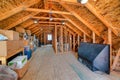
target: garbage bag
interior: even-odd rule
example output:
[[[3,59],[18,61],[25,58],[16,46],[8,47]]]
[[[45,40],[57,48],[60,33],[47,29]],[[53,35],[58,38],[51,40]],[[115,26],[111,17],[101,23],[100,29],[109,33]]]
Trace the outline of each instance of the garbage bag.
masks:
[[[8,66],[0,65],[0,80],[17,80],[18,77],[16,72],[9,68]]]

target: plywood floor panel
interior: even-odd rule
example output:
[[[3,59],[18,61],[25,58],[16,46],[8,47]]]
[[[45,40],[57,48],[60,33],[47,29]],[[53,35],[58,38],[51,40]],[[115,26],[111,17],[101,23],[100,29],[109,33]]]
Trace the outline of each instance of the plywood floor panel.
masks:
[[[29,68],[27,72],[23,78],[23,79],[20,80],[116,80],[114,79],[102,79],[100,78],[104,76],[99,76],[94,73],[87,68],[85,68],[85,66],[79,63],[76,58],[75,58],[71,52],[65,54],[61,54],[55,55],[53,50],[51,46],[47,46],[39,48],[33,53],[33,58],[31,60]],[[93,76],[95,77],[90,77]]]

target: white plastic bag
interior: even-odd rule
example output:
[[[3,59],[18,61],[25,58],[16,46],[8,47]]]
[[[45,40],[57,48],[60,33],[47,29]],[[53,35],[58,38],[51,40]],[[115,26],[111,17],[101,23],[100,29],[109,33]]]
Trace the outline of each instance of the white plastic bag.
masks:
[[[0,65],[0,80],[17,80],[18,77],[16,72],[12,70],[7,66]]]

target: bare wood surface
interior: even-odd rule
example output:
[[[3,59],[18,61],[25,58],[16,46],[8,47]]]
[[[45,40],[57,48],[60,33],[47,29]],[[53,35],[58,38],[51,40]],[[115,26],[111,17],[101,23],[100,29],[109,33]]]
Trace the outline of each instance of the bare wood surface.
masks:
[[[68,54],[57,54],[57,55],[55,54],[53,48],[52,50],[52,46],[44,46],[40,48],[39,48],[35,51],[32,59],[31,60],[30,65],[28,69],[28,71],[25,75],[22,80],[84,80],[82,79],[87,80],[107,80],[105,77],[108,77],[108,79],[109,80],[109,79],[114,80],[120,80],[114,78],[110,75],[109,77],[109,75],[105,76],[104,77],[99,75],[94,73],[85,66],[78,62],[76,58],[75,57],[72,52],[68,52]],[[93,76],[95,77],[90,77]]]

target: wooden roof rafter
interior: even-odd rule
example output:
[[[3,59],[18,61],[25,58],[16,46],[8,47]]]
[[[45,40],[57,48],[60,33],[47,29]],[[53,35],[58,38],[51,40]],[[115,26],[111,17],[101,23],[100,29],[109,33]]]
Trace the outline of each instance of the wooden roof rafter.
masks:
[[[106,19],[97,12],[99,11],[96,11],[94,7],[88,2],[89,3],[85,4],[85,7],[89,9],[92,13],[104,23],[107,27],[112,29],[113,32],[117,37],[119,33],[114,29],[111,23],[110,23],[106,20],[104,20]]]
[[[30,6],[35,4],[39,2],[39,0],[33,1],[35,0],[31,0],[30,2],[29,0],[29,5],[27,1],[23,2],[24,4],[24,5],[20,5],[20,6],[13,9],[7,12],[6,12],[2,15],[0,15],[0,21],[2,21],[2,20],[7,18],[13,15],[22,11],[26,8],[30,7]],[[25,4],[25,3],[26,3],[27,4]]]
[[[86,20],[79,16],[75,10],[68,6],[66,5],[68,4],[64,4],[60,2],[58,3],[61,5],[69,11],[79,20],[84,24],[91,30],[97,34],[97,35],[101,37],[100,33],[101,34],[102,33],[97,32],[99,31],[97,30],[91,26],[91,24],[86,21]],[[106,39],[105,36],[104,38]]]
[[[70,18],[65,15],[60,14],[65,18],[69,20],[68,21],[74,25],[76,27],[82,32],[84,33],[89,37],[91,37],[91,35],[90,35],[80,27],[73,21],[69,19]],[[56,10],[58,9],[53,5],[52,7]]]
[[[4,28],[5,30],[10,29],[18,25],[19,24],[20,24],[25,21],[29,19],[33,16],[39,13],[39,12],[31,14],[30,14],[26,16],[21,18],[15,22],[14,22],[8,26]]]
[[[74,32],[77,32],[78,35],[81,35],[82,32],[80,31],[78,31],[74,28],[72,28],[76,26],[73,26],[69,25],[68,21],[67,24],[65,21],[65,25]],[[56,14],[52,14],[56,17],[58,16]],[[63,15],[62,14],[62,16],[63,16]]]
[[[53,11],[43,9],[39,9],[31,8],[27,8],[24,10],[29,11],[36,12],[40,12],[50,13],[57,14],[61,14],[72,15],[70,12],[56,11],[52,10]]]
[[[49,20],[51,18],[47,17],[41,17],[35,16],[31,18],[38,19],[48,19]],[[60,18],[56,18],[52,17],[53,20],[62,20],[66,21],[68,19]]]
[[[28,27],[27,28],[27,29],[31,29],[36,27],[37,26],[39,25],[37,24],[33,24]]]

